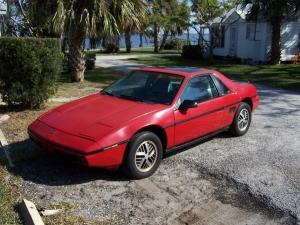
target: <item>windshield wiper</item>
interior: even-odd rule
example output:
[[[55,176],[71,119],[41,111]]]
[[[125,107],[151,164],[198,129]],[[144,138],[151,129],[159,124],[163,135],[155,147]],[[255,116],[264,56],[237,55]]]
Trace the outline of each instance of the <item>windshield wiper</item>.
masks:
[[[117,95],[104,90],[103,90],[99,93],[106,95],[114,97],[126,99],[134,101],[143,102],[154,104],[154,102],[145,100],[141,98],[133,96],[123,95],[124,94]]]
[[[118,97],[130,100],[142,102],[144,102],[146,101],[141,98],[133,96],[121,95],[116,96]]]

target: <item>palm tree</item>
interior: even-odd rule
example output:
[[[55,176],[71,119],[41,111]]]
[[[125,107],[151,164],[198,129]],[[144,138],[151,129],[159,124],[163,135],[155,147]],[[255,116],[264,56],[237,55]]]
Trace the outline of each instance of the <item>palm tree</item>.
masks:
[[[164,16],[163,15],[164,5],[166,5],[169,3],[162,0],[148,0],[148,7],[149,21],[149,25],[153,26],[152,27],[152,33],[154,44],[154,52],[157,53],[159,52],[159,37],[158,37],[160,29],[160,26],[162,22]]]
[[[120,33],[120,25],[127,24],[131,25],[133,24],[138,27],[142,18],[140,18],[140,12],[145,10],[145,5],[143,0],[93,0],[95,1],[87,0],[57,0],[58,4],[55,14],[53,18],[53,22],[58,28],[64,25],[69,42],[69,50],[68,59],[71,76],[71,80],[75,82],[82,82],[84,79],[85,66],[84,53],[84,40],[87,35],[91,37],[96,36],[97,32],[102,32],[105,36],[114,37],[118,36]]]
[[[256,18],[259,14],[263,14],[267,17],[271,24],[272,34],[271,48],[270,57],[270,64],[276,64],[280,63],[281,55],[281,28],[283,21],[287,16],[292,14],[299,10],[299,0],[243,0],[243,4],[246,5],[250,3],[252,4],[252,10],[251,8],[250,18]]]
[[[175,34],[179,31],[187,28],[187,22],[190,13],[187,1],[171,0],[148,0],[149,23],[152,27],[152,32],[154,43],[154,52],[157,53],[159,52],[159,38],[158,36],[161,29],[164,29],[164,33],[161,47],[163,47],[165,42],[166,42],[167,38],[170,33]]]
[[[129,54],[131,51],[131,36],[132,32],[137,31],[138,33],[141,29],[143,23],[146,18],[146,5],[145,1],[139,0],[115,0],[113,14],[118,24],[119,30],[123,31],[125,35],[125,38],[126,50]]]

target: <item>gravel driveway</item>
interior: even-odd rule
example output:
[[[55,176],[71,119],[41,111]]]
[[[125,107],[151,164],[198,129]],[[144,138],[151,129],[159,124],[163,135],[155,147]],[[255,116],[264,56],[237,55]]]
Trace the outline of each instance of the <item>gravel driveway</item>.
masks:
[[[165,159],[156,173],[150,178],[137,181],[130,181],[119,172],[111,172],[95,169],[89,169],[74,165],[43,155],[35,160],[17,165],[13,172],[21,177],[21,183],[28,197],[41,206],[46,206],[54,202],[68,202],[78,206],[77,211],[85,218],[102,221],[108,224],[177,224],[222,225],[296,224],[300,222],[300,102],[300,94],[259,86],[258,87],[261,98],[261,105],[254,115],[252,124],[247,134],[242,137],[234,138],[227,134],[223,134],[191,148],[180,152]]]

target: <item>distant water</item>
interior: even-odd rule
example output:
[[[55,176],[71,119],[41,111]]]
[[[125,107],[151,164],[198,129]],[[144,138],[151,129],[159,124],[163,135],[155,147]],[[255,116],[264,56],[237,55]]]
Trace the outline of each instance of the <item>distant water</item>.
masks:
[[[138,34],[133,34],[131,38],[132,47],[135,48],[139,47],[140,42],[140,38]],[[145,36],[143,36],[143,47],[153,47],[153,40]],[[196,45],[198,42],[198,35],[194,33],[190,33],[190,41],[192,45]],[[125,37],[123,36],[121,36],[120,41],[120,46],[121,48],[125,48]],[[186,41],[187,41],[187,33],[185,33],[183,34],[175,37]],[[90,48],[90,43],[88,38],[86,38],[85,44],[85,48],[88,49]],[[96,47],[101,49],[101,45],[100,45]],[[203,38],[208,38],[208,35],[207,35]]]

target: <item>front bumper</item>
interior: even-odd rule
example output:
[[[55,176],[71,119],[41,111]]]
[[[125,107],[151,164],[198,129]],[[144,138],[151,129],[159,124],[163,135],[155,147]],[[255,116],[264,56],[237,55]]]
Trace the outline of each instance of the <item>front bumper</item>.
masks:
[[[30,139],[43,149],[49,151],[47,152],[56,154],[64,159],[68,160],[91,167],[112,168],[117,168],[122,164],[127,144],[127,142],[124,142],[107,147],[92,151],[90,150],[88,151],[84,150],[96,144],[94,141],[88,140],[59,131],[55,130],[54,133],[52,128],[43,123],[39,121],[36,121],[28,127],[28,132]],[[76,149],[72,147],[76,145]]]

